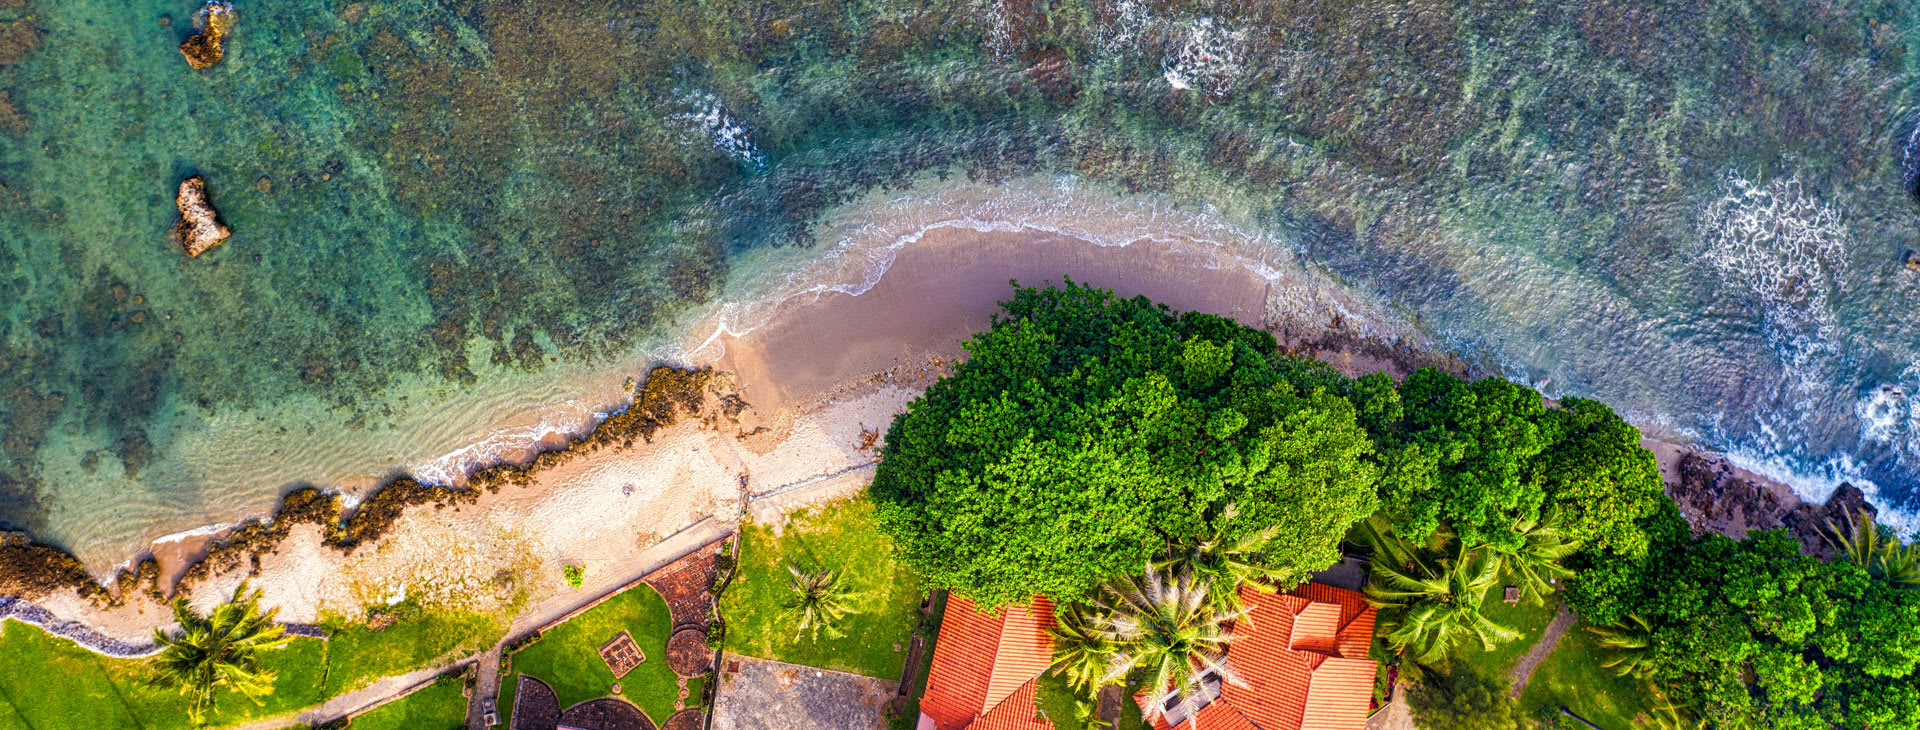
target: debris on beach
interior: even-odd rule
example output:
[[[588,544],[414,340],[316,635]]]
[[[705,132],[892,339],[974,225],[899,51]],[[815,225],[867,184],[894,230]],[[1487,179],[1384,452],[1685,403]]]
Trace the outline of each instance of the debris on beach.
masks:
[[[196,257],[207,250],[226,241],[230,234],[230,229],[218,221],[217,214],[210,203],[204,178],[194,174],[181,182],[175,201],[181,217],[174,230],[182,247],[190,257]]]
[[[199,32],[182,42],[178,48],[193,69],[203,69],[218,63],[224,56],[225,37],[231,32],[235,17],[231,3],[218,0],[212,0],[195,15],[194,26]]]

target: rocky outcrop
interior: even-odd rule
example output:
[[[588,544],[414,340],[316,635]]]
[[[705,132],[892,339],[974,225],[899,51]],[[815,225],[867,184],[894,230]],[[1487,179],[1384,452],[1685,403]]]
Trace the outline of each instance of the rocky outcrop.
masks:
[[[1870,520],[1877,516],[1877,509],[1868,503],[1863,492],[1849,483],[1842,483],[1829,497],[1824,506],[1804,502],[1781,518],[1781,522],[1809,553],[1825,558],[1833,558],[1834,552],[1826,537],[1831,525],[1844,531],[1853,519],[1864,511]]]
[[[199,32],[182,42],[178,48],[192,68],[202,70],[223,60],[226,37],[231,31],[236,17],[231,3],[213,0],[197,13],[194,20],[195,27]]]
[[[198,175],[192,175],[180,183],[176,198],[176,204],[181,217],[174,231],[186,253],[191,257],[196,257],[211,248],[225,242],[230,235],[230,229],[218,221],[217,213],[211,206],[204,179]]]
[[[1737,538],[1743,537],[1748,531],[1784,528],[1800,543],[1806,553],[1824,558],[1832,555],[1826,536],[1827,524],[1842,525],[1863,509],[1871,516],[1878,513],[1866,500],[1863,492],[1850,484],[1841,484],[1824,504],[1804,502],[1782,488],[1743,477],[1728,460],[1689,453],[1683,456],[1678,467],[1679,483],[1668,485],[1668,492],[1697,532],[1711,531]]]

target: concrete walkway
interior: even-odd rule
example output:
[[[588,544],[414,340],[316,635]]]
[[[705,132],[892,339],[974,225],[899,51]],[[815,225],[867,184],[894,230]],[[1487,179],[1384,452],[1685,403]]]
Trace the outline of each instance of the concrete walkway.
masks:
[[[485,730],[483,703],[489,697],[497,698],[500,658],[505,644],[638,580],[711,543],[732,535],[743,515],[708,516],[671,535],[643,553],[642,557],[619,572],[598,571],[581,590],[564,592],[529,607],[516,616],[502,640],[485,651],[401,675],[381,679],[366,687],[331,698],[318,707],[221,728],[225,730],[275,730],[298,724],[317,724],[377,706],[457,665],[468,662],[478,663],[478,684],[469,701],[468,718],[469,730]],[[746,491],[743,509],[765,519],[765,512],[780,511],[863,488],[871,478],[874,462],[870,462],[757,492]]]
[[[708,517],[667,538],[647,551],[625,571],[612,574],[602,573],[599,579],[577,591],[569,591],[534,604],[515,618],[501,642],[480,653],[395,676],[380,679],[366,687],[331,698],[317,707],[229,726],[224,730],[274,730],[300,724],[314,725],[379,705],[457,665],[472,661],[479,662],[479,682],[469,703],[468,727],[479,729],[486,727],[480,709],[483,698],[493,696],[498,680],[499,657],[505,643],[567,614],[647,575],[712,542],[730,536],[735,528],[733,523]]]

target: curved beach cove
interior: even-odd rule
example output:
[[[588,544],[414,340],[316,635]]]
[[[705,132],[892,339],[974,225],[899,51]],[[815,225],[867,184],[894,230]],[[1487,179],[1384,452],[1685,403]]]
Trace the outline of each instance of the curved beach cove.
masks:
[[[259,556],[257,575],[243,559],[221,558],[196,569],[189,592],[195,604],[210,608],[245,579],[288,621],[309,621],[402,600],[487,612],[519,604],[522,618],[542,616],[542,602],[569,600],[560,565],[584,565],[593,585],[612,584],[653,553],[705,536],[742,516],[775,521],[794,507],[863,490],[891,417],[960,357],[964,338],[987,327],[998,302],[1012,293],[1012,280],[1035,284],[1068,279],[1254,323],[1276,334],[1285,349],[1327,361],[1349,375],[1381,371],[1398,376],[1427,365],[1464,373],[1470,365],[1433,348],[1388,311],[1349,296],[1280,255],[1254,260],[1233,255],[1226,228],[1193,225],[1207,219],[1148,214],[1163,230],[1128,229],[1117,215],[1088,215],[1108,239],[1026,227],[1018,217],[915,220],[915,213],[958,210],[960,186],[925,199],[893,198],[836,219],[857,232],[803,271],[816,278],[780,277],[786,288],[759,299],[715,307],[687,339],[686,362],[716,371],[706,406],[629,448],[604,448],[535,472],[530,483],[482,493],[472,503],[407,509],[383,538],[345,554],[325,544],[319,525],[295,524],[286,538]],[[46,607],[117,637],[136,640],[165,619],[165,612],[141,594],[107,610],[65,592],[47,600]],[[173,584],[226,530],[215,527],[156,543],[163,587]],[[489,461],[526,457],[534,443],[494,437],[441,462],[449,470],[483,452]],[[1650,441],[1671,483],[1688,444]],[[1742,471],[1791,507],[1794,497],[1785,486]],[[892,228],[857,218],[861,210],[888,211]],[[502,574],[527,594],[513,599],[497,589]],[[1048,198],[1084,205],[1075,194]]]

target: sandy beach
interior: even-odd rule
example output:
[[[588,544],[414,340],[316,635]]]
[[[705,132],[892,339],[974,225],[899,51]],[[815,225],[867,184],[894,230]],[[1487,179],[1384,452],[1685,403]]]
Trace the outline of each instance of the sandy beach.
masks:
[[[584,565],[590,591],[662,540],[707,521],[776,520],[789,509],[864,489],[887,424],[918,392],[963,356],[963,338],[988,327],[997,302],[1012,292],[1011,279],[1030,285],[1071,279],[1249,322],[1278,333],[1290,349],[1323,358],[1350,375],[1383,370],[1398,376],[1422,364],[1447,364],[1446,358],[1356,336],[1334,307],[1308,318],[1286,303],[1302,297],[1284,277],[1269,277],[1196,251],[1195,242],[1141,239],[1126,245],[1100,245],[1053,232],[937,227],[897,254],[884,276],[860,293],[808,292],[744,335],[724,335],[694,363],[719,371],[705,410],[630,448],[607,449],[542,472],[530,487],[506,487],[467,506],[410,509],[386,538],[346,555],[322,545],[319,527],[303,524],[259,562],[257,575],[242,567],[216,573],[192,591],[194,603],[210,607],[246,579],[286,621],[311,622],[327,615],[361,616],[367,607],[403,600],[499,613],[564,592],[561,566]],[[164,608],[141,596],[108,611],[66,594],[42,602],[61,617],[78,618],[117,638],[139,639],[168,619]],[[211,531],[154,545],[167,586],[217,537]],[[1649,442],[1670,475],[1687,446]],[[733,395],[748,405],[733,416],[717,405]]]

